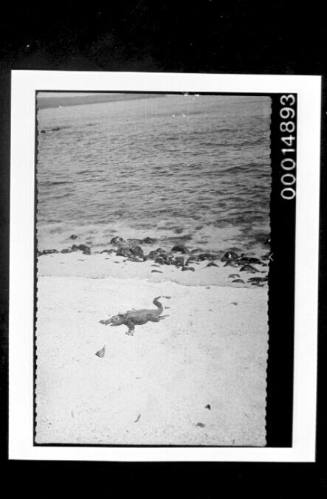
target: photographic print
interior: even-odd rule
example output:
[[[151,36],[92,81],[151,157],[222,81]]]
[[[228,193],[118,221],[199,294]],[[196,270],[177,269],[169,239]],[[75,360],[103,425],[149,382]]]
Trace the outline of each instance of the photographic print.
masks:
[[[268,96],[229,95],[114,93],[102,94],[37,92],[37,310],[36,333],[36,443],[145,445],[264,446],[266,442],[266,379],[268,344],[268,279],[270,256],[270,205],[271,183],[270,138],[271,100]]]
[[[315,460],[317,347],[317,318],[321,78],[316,76],[171,74],[16,71],[12,73],[11,140],[11,172],[9,388],[9,454],[11,459],[114,461],[309,461]]]

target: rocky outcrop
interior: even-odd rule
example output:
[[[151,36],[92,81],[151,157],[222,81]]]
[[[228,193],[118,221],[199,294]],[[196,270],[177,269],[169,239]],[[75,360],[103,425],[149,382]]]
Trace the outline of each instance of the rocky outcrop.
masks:
[[[75,244],[71,246],[72,251],[82,251],[82,253],[86,255],[90,255],[91,253],[91,248],[88,246],[84,244],[76,245]]]
[[[122,245],[117,250],[116,254],[117,256],[121,256],[129,258],[141,258],[143,262],[144,257],[144,253],[141,247],[140,246],[136,246]]]
[[[53,254],[59,253],[59,251],[55,249],[45,249],[47,250],[42,250],[37,252],[38,257],[39,256]]]
[[[140,239],[135,238],[125,239],[119,236],[115,236],[110,240],[111,248],[95,251],[96,253],[120,256],[132,262],[136,262],[153,261],[152,266],[159,267],[163,265],[168,265],[173,266],[181,271],[190,271],[194,272],[196,269],[193,265],[200,267],[200,269],[214,267],[219,268],[222,262],[224,267],[236,268],[236,272],[240,272],[250,274],[257,274],[247,280],[248,285],[255,286],[263,286],[268,280],[266,273],[269,262],[272,258],[272,254],[268,252],[260,258],[240,252],[238,248],[232,248],[228,251],[216,250],[205,251],[200,248],[189,248],[179,241],[169,250],[160,247],[153,249],[146,255],[141,245],[152,245],[157,241],[155,238],[147,237]],[[76,251],[80,251],[86,255],[91,255],[91,247],[85,244],[73,244],[71,247],[61,250],[60,253],[71,253]],[[244,281],[238,273],[230,273],[228,276],[229,282],[244,284]],[[60,252],[55,249],[47,249],[37,252],[38,256],[46,255]],[[72,234],[69,238],[74,240],[78,238],[77,234]],[[161,273],[161,270],[153,270],[150,272],[157,272]],[[264,276],[258,274],[264,274]]]
[[[116,236],[111,239],[110,244],[115,245],[121,245],[123,243],[127,243],[122,237]]]
[[[189,253],[189,250],[185,247],[187,246],[183,245],[180,244],[178,245],[173,246],[172,250],[170,251],[175,252],[179,252],[185,254]]]
[[[221,259],[222,262],[233,261],[231,260],[236,260],[240,257],[233,251],[229,251],[225,253]]]

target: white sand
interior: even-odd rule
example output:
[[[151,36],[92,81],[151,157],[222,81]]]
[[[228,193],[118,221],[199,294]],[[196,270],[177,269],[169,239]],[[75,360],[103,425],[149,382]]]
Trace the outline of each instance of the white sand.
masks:
[[[164,274],[152,274],[146,263],[114,264],[120,258],[103,255],[84,256],[80,253],[39,257],[37,333],[37,424],[36,439],[38,443],[52,443],[190,445],[220,445],[265,446],[266,367],[268,334],[267,315],[267,288],[231,287],[227,285],[223,272],[233,273],[234,269],[199,268],[194,272],[182,272],[176,268],[162,267]],[[160,294],[172,297],[161,301],[170,308],[163,312],[170,316],[159,322],[136,326],[134,336],[125,335],[126,326],[114,327],[100,325],[99,320],[132,308],[153,308],[152,299]],[[210,285],[212,275],[226,286]],[[94,355],[104,346],[106,351],[103,358]]]

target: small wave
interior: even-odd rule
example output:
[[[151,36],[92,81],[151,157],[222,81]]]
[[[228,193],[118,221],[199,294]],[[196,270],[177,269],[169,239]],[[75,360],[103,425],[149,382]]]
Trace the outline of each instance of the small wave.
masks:
[[[45,134],[53,132],[58,132],[62,130],[66,130],[72,128],[71,126],[55,126],[57,127],[45,128],[40,130],[40,133]]]
[[[70,193],[61,193],[63,194],[54,195],[54,200],[56,200],[68,198],[70,197]]]
[[[77,170],[76,175],[83,175],[88,174],[93,175],[95,173],[99,173],[99,172],[91,170],[92,169],[88,169],[84,170],[78,171]]]
[[[42,182],[43,186],[50,187],[56,185],[66,185],[73,184],[73,181],[46,181]]]

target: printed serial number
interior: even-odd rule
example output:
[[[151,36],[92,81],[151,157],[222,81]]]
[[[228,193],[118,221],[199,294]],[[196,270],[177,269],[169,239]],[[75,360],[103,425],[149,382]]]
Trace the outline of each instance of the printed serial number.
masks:
[[[280,99],[281,108],[279,114],[279,115],[282,120],[279,127],[280,131],[283,135],[281,135],[281,141],[282,143],[281,152],[284,157],[281,161],[280,165],[282,170],[281,181],[282,186],[281,193],[281,197],[286,200],[293,200],[296,194],[295,185],[296,181],[295,172],[291,173],[296,167],[296,163],[295,159],[296,155],[296,150],[295,146],[296,142],[296,117],[295,104],[296,102],[294,94],[282,95]]]

